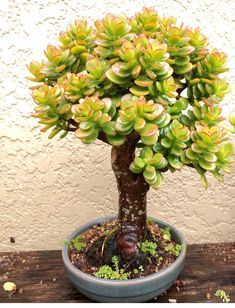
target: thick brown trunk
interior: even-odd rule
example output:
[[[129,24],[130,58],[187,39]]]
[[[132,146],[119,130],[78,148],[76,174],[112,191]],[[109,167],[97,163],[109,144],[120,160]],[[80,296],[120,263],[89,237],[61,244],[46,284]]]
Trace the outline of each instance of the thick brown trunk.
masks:
[[[117,246],[124,258],[130,258],[137,254],[139,243],[145,238],[147,229],[146,199],[146,195],[149,189],[149,185],[145,181],[142,174],[133,174],[129,169],[129,167],[134,158],[136,144],[138,140],[138,136],[132,135],[132,138],[127,141],[124,145],[112,148],[112,154],[111,159],[112,163],[112,167],[116,177],[119,196],[118,233],[117,231],[116,242]]]

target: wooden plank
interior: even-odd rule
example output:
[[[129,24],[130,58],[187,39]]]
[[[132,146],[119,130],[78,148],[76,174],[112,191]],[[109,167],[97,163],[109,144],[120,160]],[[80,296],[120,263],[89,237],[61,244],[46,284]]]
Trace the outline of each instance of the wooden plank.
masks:
[[[6,253],[0,253],[0,302],[8,303],[47,302],[82,302],[86,303],[91,301],[79,293],[71,284],[68,279],[63,267],[60,251],[36,251],[32,252]],[[188,248],[186,264],[185,268],[179,279],[183,282],[184,286],[179,286],[175,285],[166,293],[151,301],[153,302],[169,302],[169,299],[175,299],[179,302],[220,302],[221,300],[216,298],[214,294],[217,289],[224,289],[230,296],[231,302],[235,302],[235,243],[229,243],[225,244],[217,244],[189,245]],[[3,283],[7,281],[13,281],[17,286],[17,291],[13,294],[6,293],[2,287]],[[207,299],[207,293],[212,297]]]

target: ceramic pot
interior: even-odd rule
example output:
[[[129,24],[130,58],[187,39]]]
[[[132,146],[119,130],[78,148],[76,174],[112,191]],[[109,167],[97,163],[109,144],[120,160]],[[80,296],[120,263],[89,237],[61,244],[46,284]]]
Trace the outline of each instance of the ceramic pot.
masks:
[[[68,245],[64,245],[62,251],[62,258],[69,277],[74,286],[84,295],[97,302],[145,302],[159,295],[170,288],[181,272],[184,266],[186,253],[186,248],[182,249],[181,253],[177,258],[173,264],[168,267],[146,277],[126,280],[110,280],[98,278],[83,272],[76,268],[71,262],[69,256],[69,249]],[[71,240],[93,226],[102,223],[106,221],[110,221],[117,217],[105,217],[90,222],[82,226],[72,233],[68,239]],[[161,228],[170,227],[172,238],[177,244],[186,244],[182,235],[171,225],[160,220],[150,217]]]

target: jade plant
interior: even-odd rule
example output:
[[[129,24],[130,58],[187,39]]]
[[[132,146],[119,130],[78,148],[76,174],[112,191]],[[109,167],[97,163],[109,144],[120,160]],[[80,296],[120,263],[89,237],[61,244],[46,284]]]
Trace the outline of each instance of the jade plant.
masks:
[[[119,196],[119,209],[116,242],[119,251],[125,259],[137,254],[140,248],[140,243],[145,241],[147,232],[146,195],[150,187],[158,189],[163,180],[163,176],[167,171],[174,172],[188,166],[200,175],[203,185],[207,187],[207,175],[212,174],[218,181],[223,181],[223,174],[230,171],[234,149],[227,132],[235,132],[235,113],[229,115],[230,127],[225,123],[220,104],[230,89],[229,84],[222,75],[229,69],[225,67],[227,59],[225,52],[209,48],[207,40],[198,28],[194,29],[184,25],[178,25],[174,17],[160,17],[153,8],[145,8],[133,17],[107,15],[90,26],[86,20],[81,19],[70,25],[65,32],[60,33],[58,46],[49,45],[45,52],[45,59],[41,62],[31,62],[28,67],[32,75],[29,79],[38,84],[33,89],[32,96],[36,104],[34,116],[39,119],[42,132],[49,131],[49,139],[58,136],[63,139],[70,131],[85,144],[96,143],[98,139],[111,147],[111,164],[116,177]]]

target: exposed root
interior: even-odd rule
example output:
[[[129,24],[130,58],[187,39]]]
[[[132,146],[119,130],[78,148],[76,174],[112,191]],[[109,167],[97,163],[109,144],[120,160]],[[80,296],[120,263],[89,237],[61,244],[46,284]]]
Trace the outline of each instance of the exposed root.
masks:
[[[102,242],[101,252],[101,256],[103,259],[103,257],[105,246],[107,242],[113,234],[117,232],[117,228],[113,228],[115,229],[112,229],[109,233],[104,239],[103,244]]]

